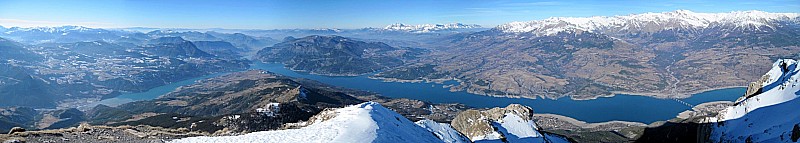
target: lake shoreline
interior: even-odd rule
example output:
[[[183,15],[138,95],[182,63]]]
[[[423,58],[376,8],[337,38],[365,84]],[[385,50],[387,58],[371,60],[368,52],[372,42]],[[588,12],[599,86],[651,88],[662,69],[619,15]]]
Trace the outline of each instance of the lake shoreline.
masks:
[[[621,94],[627,95],[640,96],[644,96],[656,98],[661,99],[684,99],[689,98],[697,94],[698,94],[711,91],[728,89],[735,88],[746,88],[746,86],[722,86],[724,87],[719,87],[706,89],[698,90],[690,92],[685,93],[681,93],[681,95],[690,95],[685,97],[681,96],[678,98],[671,98],[665,95],[668,95],[664,93],[657,93],[637,92],[631,92],[617,91],[611,92],[614,94],[610,97]],[[665,96],[660,96],[663,95]]]
[[[352,89],[377,93],[384,97],[395,98],[403,98],[420,100],[432,103],[455,103],[477,108],[487,108],[507,106],[509,104],[520,104],[532,107],[539,113],[557,114],[573,118],[590,123],[597,123],[613,121],[648,123],[652,121],[661,121],[673,118],[679,113],[690,108],[678,102],[664,98],[655,98],[651,96],[629,95],[621,94],[627,92],[618,92],[612,95],[602,95],[610,98],[596,98],[592,100],[575,100],[571,98],[545,99],[540,100],[523,97],[491,96],[476,94],[465,91],[450,91],[447,85],[458,84],[451,81],[456,79],[443,79],[448,82],[434,82],[423,80],[407,80],[398,82],[366,75],[351,77],[333,77],[299,72],[286,68],[281,63],[255,64],[252,69],[261,69],[288,76],[308,79],[331,85]],[[743,89],[736,89],[738,86],[699,90],[694,92],[701,95],[709,91],[718,90],[722,91],[710,94],[724,94],[724,96],[690,96],[685,99],[691,99],[693,103],[698,102],[725,100],[735,100]],[[603,112],[611,112],[615,115],[593,115]],[[586,112],[586,109],[597,109],[597,112]],[[640,117],[633,117],[638,114],[645,114]]]
[[[543,118],[550,118],[577,126],[583,129],[590,129],[600,127],[604,127],[613,126],[620,127],[625,128],[623,127],[638,126],[643,127],[648,125],[649,124],[639,122],[621,121],[614,120],[614,121],[599,122],[593,123],[583,121],[573,118],[566,116],[556,114],[538,113],[534,113],[533,116],[540,119]],[[563,127],[550,127],[552,128],[556,128],[563,129]],[[614,130],[612,129],[598,129],[601,130]],[[556,124],[547,124],[550,125],[558,125]],[[545,129],[547,127],[541,126]]]
[[[693,95],[705,92],[733,88],[745,88],[748,86],[724,86],[720,87],[716,87],[704,89],[696,90],[689,92],[679,93],[678,96],[672,96],[668,93],[650,92],[641,92],[619,91],[611,91],[611,94],[607,94],[583,98],[578,98],[571,96],[564,96],[558,98],[568,97],[573,100],[592,100],[600,98],[608,98],[616,96],[622,94],[627,95],[642,96],[655,98],[660,99],[684,99],[692,97]],[[376,77],[373,75],[366,78],[368,78],[385,82],[412,83],[428,83],[443,84],[448,81],[455,81],[460,83],[461,80],[455,78],[425,79],[427,78],[411,80],[393,78],[381,77]],[[494,95],[482,94],[474,93],[464,89],[460,90],[453,90],[452,87],[450,91],[457,92],[467,92],[473,94],[485,96],[496,97],[514,98],[537,99],[548,99],[553,100],[553,98],[542,97],[538,96],[507,95]]]
[[[672,100],[664,100],[667,98],[655,98],[651,96],[642,96],[635,94],[623,94],[624,92],[619,92],[610,96],[602,96],[607,98],[596,98],[589,100],[577,100],[570,98],[546,99],[534,99],[523,97],[490,96],[475,94],[464,91],[452,91],[445,86],[456,83],[445,82],[441,83],[431,82],[408,83],[404,82],[389,82],[364,76],[349,77],[316,75],[295,71],[287,68],[281,64],[277,63],[268,64],[264,63],[254,63],[249,70],[263,70],[286,76],[311,80],[339,87],[376,93],[383,97],[394,98],[403,98],[419,100],[432,103],[446,104],[450,103],[461,104],[475,108],[486,108],[506,106],[510,104],[520,104],[532,107],[540,114],[556,114],[589,123],[598,123],[619,121],[624,122],[635,122],[644,123],[654,121],[667,120],[676,116],[687,107]],[[733,100],[725,96],[697,96],[695,101],[704,102],[702,101]],[[163,90],[158,93],[152,91],[159,96],[147,96],[154,99],[186,85],[169,85],[174,87],[167,91]],[[728,88],[713,88],[715,89],[698,90],[697,94],[717,90],[724,90]],[[722,94],[733,93],[738,99],[738,89],[727,90]],[[188,85],[216,76],[196,79],[190,83],[180,83]],[[138,97],[134,100],[149,100]],[[598,113],[608,112],[613,114],[598,114]],[[594,109],[590,113],[585,109]],[[690,98],[695,97],[694,93]]]

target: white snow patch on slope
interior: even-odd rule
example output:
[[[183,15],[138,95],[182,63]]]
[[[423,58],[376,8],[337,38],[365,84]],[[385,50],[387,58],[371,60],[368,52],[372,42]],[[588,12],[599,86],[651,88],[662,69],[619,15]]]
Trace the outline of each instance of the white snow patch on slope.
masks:
[[[498,142],[503,142],[501,138],[505,138],[506,141],[512,143],[543,143],[547,142],[554,143],[568,143],[568,140],[557,136],[549,135],[544,135],[537,131],[538,129],[533,120],[526,120],[519,116],[515,114],[510,113],[506,113],[501,121],[495,121],[491,124],[498,130],[487,135],[482,137],[478,137],[473,139],[474,142],[489,143]]]
[[[445,123],[440,123],[430,120],[425,119],[427,120],[421,120],[415,123],[425,129],[426,129],[431,132],[432,132],[443,141],[446,143],[470,143],[471,141],[467,138],[451,127],[449,124]]]
[[[497,141],[501,141],[501,140],[503,136],[498,132],[492,132],[492,133],[482,136],[474,137],[473,140],[475,142],[482,142]]]
[[[507,113],[500,124],[506,131],[507,134],[512,135],[518,138],[537,138],[542,136],[537,130],[538,126],[537,128],[535,124],[532,120],[525,120],[515,114]]]
[[[291,142],[305,142],[317,143],[324,142],[347,143],[388,142],[442,142],[430,132],[423,128],[415,124],[404,117],[374,102],[368,102],[335,110],[336,112],[336,117],[298,129],[268,131],[256,132],[238,136],[208,137],[195,137],[180,139],[172,141],[177,143],[186,142],[196,143],[199,142]]]

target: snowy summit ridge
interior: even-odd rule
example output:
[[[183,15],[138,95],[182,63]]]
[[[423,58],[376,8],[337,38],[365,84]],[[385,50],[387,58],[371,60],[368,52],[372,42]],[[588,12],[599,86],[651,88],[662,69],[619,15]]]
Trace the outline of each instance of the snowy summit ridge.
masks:
[[[722,112],[726,114],[720,114],[719,120],[731,120],[741,118],[748,113],[757,109],[790,101],[800,97],[800,85],[797,80],[800,79],[800,74],[796,74],[800,71],[800,67],[797,67],[798,62],[791,59],[781,59],[773,63],[773,68],[764,75],[764,81],[759,81],[760,88],[760,92],[750,97],[743,97],[737,100],[738,104],[730,107]]]
[[[189,142],[194,143],[203,142],[321,142],[364,143],[368,142],[383,143],[406,142],[421,143],[434,143],[438,142],[451,143],[487,142],[557,142],[570,142],[563,138],[547,134],[540,133],[531,116],[532,110],[528,107],[515,104],[505,108],[494,108],[484,112],[473,110],[468,111],[475,114],[459,115],[460,123],[453,122],[455,126],[445,123],[440,123],[430,120],[422,120],[414,123],[397,113],[375,102],[366,102],[359,104],[337,109],[327,109],[304,122],[295,123],[304,127],[297,129],[278,130],[255,132],[237,136],[205,137],[193,137],[175,140],[171,142]],[[473,127],[484,127],[479,129]]]
[[[740,29],[745,28],[750,29],[773,28],[774,22],[786,20],[797,22],[800,14],[796,13],[772,13],[760,11],[737,11],[726,13],[698,13],[687,10],[678,10],[670,12],[634,14],[623,16],[615,16],[609,17],[605,16],[583,17],[554,17],[542,20],[523,22],[513,22],[497,26],[495,29],[507,33],[532,33],[538,35],[551,35],[566,31],[599,32],[639,31],[648,32],[655,32],[663,30],[678,29],[699,29],[708,28],[716,26],[731,26],[735,29]]]
[[[744,96],[738,100],[735,105],[731,106],[721,112],[716,118],[719,122],[711,126],[713,130],[710,135],[710,142],[795,142],[800,141],[800,113],[797,109],[800,105],[800,84],[798,84],[800,68],[797,61],[790,59],[782,59],[775,62],[772,69],[766,73],[761,80],[755,82],[748,88],[753,88],[754,94]]]
[[[349,143],[370,142],[443,142],[431,132],[389,109],[382,106],[378,103],[374,102],[367,102],[334,110],[326,110],[311,119],[310,125],[299,129],[294,129],[267,131],[256,132],[238,136],[206,137],[194,137],[176,140],[172,142],[190,142],[194,143],[201,142],[286,142],[345,142]]]
[[[453,23],[445,24],[430,24],[414,25],[410,25],[399,23],[395,24],[394,24],[386,26],[383,30],[394,31],[401,31],[415,33],[426,33],[440,31],[450,30],[463,29],[482,28],[480,25],[472,24]]]

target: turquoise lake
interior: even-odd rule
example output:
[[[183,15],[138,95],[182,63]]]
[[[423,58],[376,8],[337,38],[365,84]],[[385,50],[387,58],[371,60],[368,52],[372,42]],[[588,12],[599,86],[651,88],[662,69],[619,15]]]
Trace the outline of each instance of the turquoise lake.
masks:
[[[367,75],[351,77],[337,77],[314,75],[289,70],[281,64],[271,63],[254,63],[250,69],[260,69],[292,77],[309,79],[336,86],[374,92],[388,97],[416,99],[436,103],[459,103],[474,107],[503,107],[509,104],[520,104],[532,107],[535,113],[549,113],[563,115],[587,122],[626,121],[648,123],[671,119],[681,112],[692,108],[672,99],[661,99],[642,96],[619,94],[612,97],[606,97],[590,100],[573,100],[569,98],[549,99],[534,99],[491,97],[461,92],[450,92],[448,88],[443,88],[443,86],[457,83],[453,81],[442,84],[432,83],[410,83],[388,82],[368,78]],[[114,105],[135,101],[152,99],[169,92],[181,86],[192,84],[199,80],[218,76],[223,74],[214,74],[173,83],[152,89],[146,92],[125,94],[114,98],[103,100],[99,104]],[[746,88],[729,88],[700,93],[681,100],[693,105],[714,101],[732,101],[741,96],[745,92]]]

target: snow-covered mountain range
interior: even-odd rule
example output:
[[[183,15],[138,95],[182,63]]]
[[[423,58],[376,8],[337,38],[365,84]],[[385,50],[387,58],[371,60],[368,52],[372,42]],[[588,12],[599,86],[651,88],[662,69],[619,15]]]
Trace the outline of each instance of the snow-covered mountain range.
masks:
[[[83,32],[95,30],[102,30],[100,29],[91,28],[80,26],[62,26],[58,27],[12,27],[7,29],[7,34],[10,34],[14,32],[24,31],[28,32],[35,31],[47,33],[57,33],[78,32]]]
[[[395,24],[392,24],[387,26],[383,28],[383,30],[394,31],[401,31],[415,33],[426,33],[440,31],[452,30],[465,29],[482,28],[480,25],[472,24],[453,23],[445,24],[428,24],[414,25],[410,25],[399,23]]]
[[[98,28],[91,28],[80,26],[60,26],[58,27],[20,27],[0,28],[0,36],[20,42],[27,43],[34,43],[39,44],[39,43],[62,42],[78,42],[85,41],[108,40],[119,38],[121,34],[126,33],[121,31],[109,30]]]
[[[724,110],[716,117],[719,122],[713,124],[709,140],[715,142],[797,142],[800,138],[800,113],[797,109],[800,105],[800,85],[798,83],[800,68],[797,61],[789,59],[782,59],[774,63],[772,69],[764,76],[766,80],[762,81],[758,81],[754,84],[761,85],[755,94],[751,96],[746,96],[737,101],[735,105],[731,106]]]
[[[635,14],[623,16],[613,16],[609,17],[605,16],[583,17],[555,17],[542,20],[523,22],[513,22],[497,26],[495,29],[508,33],[532,33],[538,35],[551,35],[566,31],[595,32],[622,32],[627,31],[650,32],[655,32],[663,30],[680,29],[688,30],[709,28],[714,27],[721,27],[737,29],[754,29],[758,30],[767,29],[772,29],[776,26],[779,26],[778,22],[786,21],[797,22],[800,14],[796,13],[772,13],[760,11],[737,11],[726,13],[699,13],[686,10],[678,10],[670,12]]]

